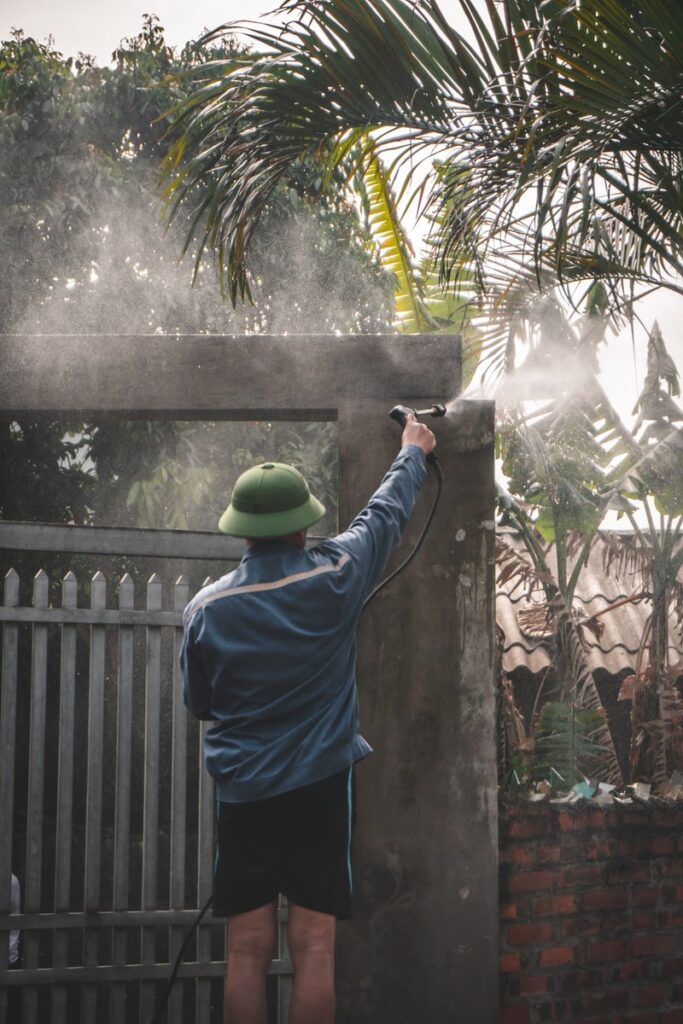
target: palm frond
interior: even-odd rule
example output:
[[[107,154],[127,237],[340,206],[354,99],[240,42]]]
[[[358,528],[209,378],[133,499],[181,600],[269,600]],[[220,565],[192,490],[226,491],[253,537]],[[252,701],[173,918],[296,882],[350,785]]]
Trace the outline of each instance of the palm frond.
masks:
[[[528,81],[519,71],[525,54],[530,53],[528,40],[509,31],[503,43],[479,15],[474,4],[462,0],[463,9],[474,28],[480,45],[475,47],[449,25],[435,0],[358,0],[351,5],[344,0],[297,0],[282,4],[284,24],[252,23],[230,26],[246,35],[258,52],[237,64],[214,62],[210,82],[205,73],[190,101],[176,113],[183,134],[170,151],[165,170],[171,217],[180,204],[191,204],[199,215],[194,231],[200,240],[216,249],[229,277],[232,297],[244,289],[247,251],[255,228],[272,192],[290,164],[304,153],[317,152],[323,144],[352,138],[354,132],[371,131],[379,152],[396,155],[389,163],[392,173],[422,174],[431,180],[431,161],[442,151],[447,162],[468,156],[489,143],[478,141],[482,124],[489,140],[503,141],[513,130],[520,105],[528,102]],[[343,143],[333,148],[333,160],[343,159],[347,151]],[[532,3],[519,5],[538,24]],[[228,26],[223,26],[209,37],[222,35]]]
[[[362,189],[368,227],[372,238],[378,248],[382,266],[392,274],[395,281],[394,297],[395,305],[395,325],[402,333],[417,333],[431,331],[436,325],[427,307],[424,282],[413,261],[414,254],[399,217],[389,177],[378,155],[373,140],[366,137],[361,140],[363,145],[363,153],[359,171],[360,180],[358,184]]]
[[[470,28],[468,37],[454,29],[435,0],[285,0],[276,23],[258,22],[241,27],[257,51],[234,66],[216,62],[209,82],[204,71],[196,93],[178,115],[183,134],[169,153],[165,174],[172,212],[187,206],[198,249],[216,248],[233,300],[246,289],[248,253],[254,230],[282,176],[302,154],[331,153],[330,168],[347,159],[358,138],[370,137],[393,182],[402,177],[401,195],[413,190],[431,221],[430,240],[437,252],[440,283],[462,288],[483,301],[480,329],[493,372],[511,364],[510,336],[503,322],[512,298],[532,289],[543,292],[559,281],[572,301],[578,285],[603,280],[613,311],[627,309],[639,289],[664,286],[683,293],[679,278],[683,270],[683,61],[679,20],[661,0],[634,0],[625,6],[610,0],[505,0],[484,5],[457,0]],[[431,171],[435,156],[442,162],[439,174]]]

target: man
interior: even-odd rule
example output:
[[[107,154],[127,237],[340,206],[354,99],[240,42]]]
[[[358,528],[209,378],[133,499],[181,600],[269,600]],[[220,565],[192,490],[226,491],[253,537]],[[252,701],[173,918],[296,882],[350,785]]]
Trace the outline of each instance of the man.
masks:
[[[226,1024],[266,1024],[266,974],[277,943],[275,909],[278,892],[289,900],[288,942],[295,971],[289,1024],[332,1024],[334,1017],[334,949],[336,920],[351,916],[352,768],[372,750],[359,731],[355,669],[357,624],[365,602],[405,527],[426,476],[426,457],[436,446],[435,436],[412,416],[403,430],[401,450],[370,502],[343,533],[306,551],[306,530],[324,515],[324,506],[312,496],[303,477],[293,467],[271,463],[251,468],[236,481],[230,505],[218,524],[223,532],[246,539],[247,552],[237,569],[200,591],[184,611],[185,636],[182,654],[185,704],[194,716],[213,722],[205,741],[205,763],[215,781],[218,806],[218,851],[214,880],[213,915],[228,917],[224,1017]]]

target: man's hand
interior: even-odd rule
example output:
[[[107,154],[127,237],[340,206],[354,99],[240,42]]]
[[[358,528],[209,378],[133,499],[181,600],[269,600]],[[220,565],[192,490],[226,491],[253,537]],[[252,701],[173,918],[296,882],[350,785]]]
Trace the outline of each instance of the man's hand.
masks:
[[[433,432],[421,422],[416,419],[415,415],[409,414],[406,423],[402,436],[402,446],[411,444],[416,445],[422,449],[426,456],[430,454],[434,449],[436,445],[436,438]]]

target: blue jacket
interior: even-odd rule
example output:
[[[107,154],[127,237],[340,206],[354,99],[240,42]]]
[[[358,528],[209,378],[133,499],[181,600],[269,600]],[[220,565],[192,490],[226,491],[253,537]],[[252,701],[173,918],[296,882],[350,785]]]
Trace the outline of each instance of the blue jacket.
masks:
[[[237,569],[199,591],[184,611],[185,634],[181,656],[185,704],[194,716],[215,723],[207,730],[204,748],[207,769],[215,780],[217,800],[240,803],[266,798],[329,777],[373,751],[360,734],[356,682],[356,629],[363,605],[402,534],[426,475],[426,460],[419,446],[403,446],[375,494],[347,531],[308,550],[300,550],[285,541],[273,541],[248,549]]]

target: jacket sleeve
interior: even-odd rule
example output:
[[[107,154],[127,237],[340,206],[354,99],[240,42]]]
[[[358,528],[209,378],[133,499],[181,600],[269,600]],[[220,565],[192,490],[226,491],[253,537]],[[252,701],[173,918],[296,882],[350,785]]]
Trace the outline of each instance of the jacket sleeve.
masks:
[[[399,543],[427,474],[425,454],[419,446],[409,445],[402,448],[379,486],[366,506],[354,519],[346,531],[334,538],[334,542],[351,555],[354,565],[356,578],[360,580],[361,598],[365,598],[376,582],[394,548]]]
[[[214,720],[211,712],[212,686],[207,678],[195,632],[196,627],[194,619],[185,625],[184,638],[180,656],[180,660],[184,682],[183,691],[184,703],[194,717],[203,720]]]

